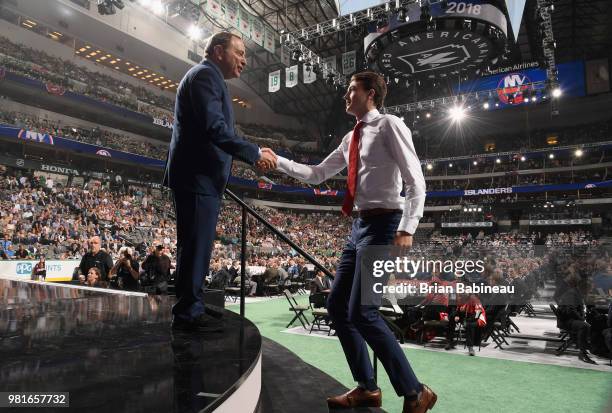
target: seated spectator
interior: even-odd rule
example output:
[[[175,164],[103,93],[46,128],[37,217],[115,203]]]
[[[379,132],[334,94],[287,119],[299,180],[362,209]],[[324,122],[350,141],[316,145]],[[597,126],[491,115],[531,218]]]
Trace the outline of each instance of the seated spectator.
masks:
[[[108,284],[102,280],[100,268],[99,270],[97,267],[91,267],[87,273],[87,277],[81,274],[79,278],[80,283],[86,286],[91,287],[95,287],[106,288]]]
[[[330,293],[332,284],[330,279],[325,275],[323,271],[318,269],[316,275],[311,284],[311,294],[322,293]]]
[[[27,259],[29,255],[29,252],[24,248],[22,244],[19,244],[18,249],[15,253],[15,259]]]
[[[585,302],[582,294],[579,288],[581,281],[577,275],[572,274],[565,280],[569,288],[561,295],[559,299],[557,326],[562,329],[569,331],[576,336],[577,345],[580,351],[579,358],[583,362],[591,364],[598,364],[589,357],[587,350],[590,331],[590,326],[585,320],[585,316],[584,312]]]
[[[32,280],[43,281],[45,281],[46,277],[46,266],[45,255],[40,255],[38,263],[34,265],[31,275]]]
[[[207,287],[211,289],[224,290],[228,286],[232,279],[231,275],[227,268],[219,262],[215,262],[212,269],[213,271],[211,281]]]
[[[139,290],[139,282],[138,284],[140,265],[132,256],[132,250],[128,247],[122,247],[119,252],[120,257],[110,271],[109,276],[112,285],[117,288],[126,290],[135,291]]]
[[[486,323],[486,319],[485,310],[480,300],[477,295],[471,294],[464,303],[458,306],[457,311],[453,318],[454,323],[462,322],[464,323],[466,338],[466,343],[468,350],[470,356],[475,356],[474,345],[479,345],[481,329],[485,327]]]

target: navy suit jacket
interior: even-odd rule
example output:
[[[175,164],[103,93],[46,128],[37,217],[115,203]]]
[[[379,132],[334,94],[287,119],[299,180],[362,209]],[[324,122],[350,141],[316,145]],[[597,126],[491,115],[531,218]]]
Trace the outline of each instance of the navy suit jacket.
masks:
[[[232,101],[220,69],[212,62],[205,60],[189,70],[179,84],[176,97],[172,138],[170,143],[163,184],[174,190],[221,196],[229,179],[233,157],[236,157],[250,164],[254,164],[259,159],[259,147],[236,135],[234,128],[234,116],[232,108]]]

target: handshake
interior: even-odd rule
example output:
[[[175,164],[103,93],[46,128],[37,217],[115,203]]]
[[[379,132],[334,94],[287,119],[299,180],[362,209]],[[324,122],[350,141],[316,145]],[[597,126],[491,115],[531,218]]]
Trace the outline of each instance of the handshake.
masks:
[[[277,157],[275,153],[269,148],[261,148],[261,156],[255,164],[255,166],[265,172],[276,169],[277,165]]]

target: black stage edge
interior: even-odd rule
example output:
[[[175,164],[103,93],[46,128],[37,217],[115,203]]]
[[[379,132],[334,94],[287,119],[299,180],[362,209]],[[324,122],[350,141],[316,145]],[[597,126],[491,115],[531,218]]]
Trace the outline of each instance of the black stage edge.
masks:
[[[385,413],[382,409],[371,409],[367,408],[335,410],[329,410],[325,399],[330,395],[336,395],[349,391],[343,385],[322,371],[306,363],[294,353],[274,341],[264,338],[263,342],[262,385],[259,413],[326,413],[331,412],[358,413]],[[337,356],[342,357],[342,353]]]
[[[69,392],[70,407],[56,411],[119,412],[245,412],[254,411],[260,395],[261,377],[261,337],[257,328],[249,321],[230,311],[224,311],[224,332],[210,334],[172,333],[170,326],[170,309],[175,297],[159,296],[129,295],[57,284],[0,279],[0,392],[43,392],[54,391]],[[30,411],[31,408],[17,408],[17,412]]]

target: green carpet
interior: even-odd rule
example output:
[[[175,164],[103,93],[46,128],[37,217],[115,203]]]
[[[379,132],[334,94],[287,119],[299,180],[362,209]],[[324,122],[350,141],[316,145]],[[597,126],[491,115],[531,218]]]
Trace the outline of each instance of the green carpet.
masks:
[[[433,412],[506,413],[528,412],[547,413],[573,412],[588,413],[612,412],[610,397],[612,393],[612,366],[609,373],[582,369],[473,357],[414,349],[404,349],[406,354],[420,381],[427,384],[435,390],[439,397]],[[246,316],[257,325],[263,336],[275,341],[294,352],[306,362],[318,368],[350,388],[354,384],[338,340],[282,333],[291,318],[286,298],[262,302],[246,304]],[[401,412],[402,401],[394,392],[382,367],[379,367],[379,385],[383,392],[383,408],[390,413]],[[307,304],[307,296],[298,297],[301,304]],[[232,305],[229,309],[238,311],[238,306]]]

